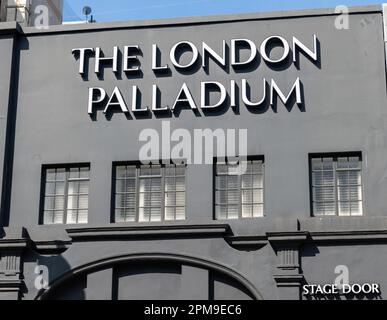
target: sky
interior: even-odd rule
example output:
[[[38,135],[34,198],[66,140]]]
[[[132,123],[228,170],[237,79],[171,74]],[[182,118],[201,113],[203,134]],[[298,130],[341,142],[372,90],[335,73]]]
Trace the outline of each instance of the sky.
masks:
[[[372,0],[320,0],[219,0],[141,0],[137,1],[129,0],[64,0],[64,21],[70,21],[83,20],[82,8],[87,5],[91,7],[94,19],[99,22],[152,19],[169,18],[189,16],[197,16],[238,13],[259,12],[296,9],[335,7],[338,5],[345,5],[349,6],[379,4],[384,1]]]

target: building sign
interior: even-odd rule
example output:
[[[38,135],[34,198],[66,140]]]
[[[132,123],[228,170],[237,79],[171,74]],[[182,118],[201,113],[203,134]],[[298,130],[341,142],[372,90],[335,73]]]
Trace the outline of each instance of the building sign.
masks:
[[[317,284],[313,284],[303,285],[302,292],[304,296],[315,296],[322,295],[326,296],[335,295],[357,295],[362,294],[371,295],[380,294],[380,285],[375,283],[367,283],[363,284],[322,284],[324,285]]]
[[[104,56],[101,47],[74,48],[72,52],[78,62],[78,71],[85,79],[89,70],[99,76],[103,69],[107,67],[116,74],[123,72],[130,78],[136,79],[145,74],[153,73],[156,77],[171,77],[172,71],[184,74],[194,74],[198,71],[198,67],[207,70],[211,63],[225,70],[231,67],[239,73],[247,72],[250,65],[259,62],[264,62],[273,70],[285,64],[293,64],[297,65],[301,55],[305,57],[313,64],[318,64],[320,55],[318,38],[314,34],[309,41],[313,40],[313,44],[309,46],[293,35],[291,43],[281,36],[271,36],[258,43],[248,39],[241,39],[221,40],[222,50],[217,51],[212,48],[204,41],[198,46],[189,41],[181,41],[175,44],[169,49],[163,48],[156,44],[152,44],[150,52],[144,52],[140,45],[115,46],[110,50],[114,53],[110,56]],[[111,93],[102,87],[90,87],[87,94],[88,98],[87,111],[90,115],[100,109],[106,114],[112,109],[117,109],[125,113],[153,112],[154,113],[174,111],[183,106],[190,109],[215,110],[220,107],[236,107],[239,103],[239,97],[245,106],[249,108],[259,108],[265,104],[274,105],[279,98],[285,105],[289,103],[303,105],[304,101],[302,90],[302,79],[296,77],[288,82],[288,88],[281,88],[274,79],[262,78],[259,87],[251,90],[258,90],[260,97],[253,101],[249,82],[245,77],[240,80],[230,79],[215,79],[211,81],[201,81],[194,85],[200,93],[196,96],[192,94],[192,89],[186,82],[176,88],[175,92],[167,92],[175,97],[170,101],[165,101],[156,80],[149,88],[140,88],[136,84],[129,87],[123,87],[115,86]],[[149,106],[142,105],[140,95],[149,95],[151,102]],[[280,50],[280,54],[274,58],[270,55],[273,49]],[[144,60],[151,61],[150,65],[143,65]],[[182,60],[182,55],[190,57]],[[210,100],[211,94],[217,97]],[[124,98],[130,96],[129,100]],[[239,53],[244,52],[243,56]]]

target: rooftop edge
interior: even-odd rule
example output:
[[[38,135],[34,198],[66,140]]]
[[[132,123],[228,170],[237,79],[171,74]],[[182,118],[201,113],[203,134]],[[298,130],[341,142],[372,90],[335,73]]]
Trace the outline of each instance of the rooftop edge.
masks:
[[[232,14],[222,15],[200,16],[147,20],[136,20],[117,22],[82,24],[50,26],[48,29],[39,29],[35,27],[23,27],[15,22],[6,22],[0,23],[0,34],[19,33],[27,35],[35,35],[59,33],[68,33],[112,30],[117,29],[138,28],[155,27],[200,24],[210,24],[228,22],[259,20],[285,19],[296,18],[319,16],[335,15],[335,8],[320,8],[318,9],[309,9],[299,10],[263,12],[255,13]],[[358,6],[349,7],[349,14],[374,13],[383,13],[382,4],[378,5]]]

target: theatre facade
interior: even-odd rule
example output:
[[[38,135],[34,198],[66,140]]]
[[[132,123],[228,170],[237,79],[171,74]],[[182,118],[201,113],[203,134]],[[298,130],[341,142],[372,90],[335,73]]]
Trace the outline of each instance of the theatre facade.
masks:
[[[385,16],[381,6],[364,6],[344,10],[326,9],[164,20],[59,26],[39,29],[8,22],[0,23],[0,176],[1,182],[0,241],[0,299],[202,299],[206,300],[253,299],[385,299],[387,295],[387,126]]]

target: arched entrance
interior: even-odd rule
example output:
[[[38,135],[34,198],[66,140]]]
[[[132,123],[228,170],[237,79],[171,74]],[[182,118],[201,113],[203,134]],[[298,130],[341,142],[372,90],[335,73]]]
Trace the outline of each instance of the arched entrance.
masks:
[[[247,300],[254,299],[262,299],[261,295],[249,281],[233,269],[214,262],[195,257],[171,254],[150,253],[146,254],[131,254],[112,257],[104,259],[73,269],[54,281],[47,289],[40,292],[36,299],[115,299],[119,300],[138,299],[144,300],[167,299],[175,300],[182,299],[205,299],[216,300],[239,299]]]

